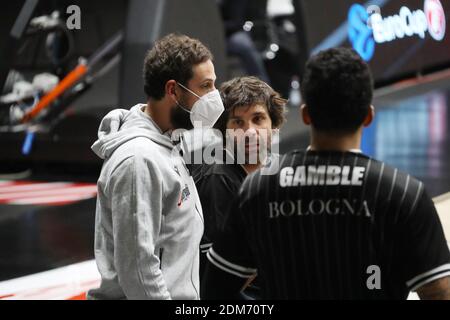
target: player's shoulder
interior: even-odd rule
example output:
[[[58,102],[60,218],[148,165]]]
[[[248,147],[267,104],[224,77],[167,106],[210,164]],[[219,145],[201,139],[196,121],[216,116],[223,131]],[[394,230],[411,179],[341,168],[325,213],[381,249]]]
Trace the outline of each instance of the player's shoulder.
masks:
[[[369,194],[373,194],[376,201],[376,205],[380,208],[385,208],[385,211],[404,212],[407,216],[417,206],[425,191],[425,187],[422,181],[408,173],[396,167],[389,165],[384,162],[371,158],[371,165],[366,184]]]
[[[387,164],[385,162],[370,158],[372,164],[370,168],[373,174],[372,173],[372,178],[380,181],[376,183],[379,184],[383,187],[396,191],[409,193],[413,192],[415,196],[417,190],[423,188],[423,182],[409,173],[398,168]]]

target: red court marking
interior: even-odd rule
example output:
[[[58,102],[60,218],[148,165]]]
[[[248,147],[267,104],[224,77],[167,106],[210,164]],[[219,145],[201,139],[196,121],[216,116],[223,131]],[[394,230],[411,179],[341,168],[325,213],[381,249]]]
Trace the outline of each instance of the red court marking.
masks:
[[[71,297],[68,299],[66,300],[86,300],[86,292],[82,293],[78,295]]]

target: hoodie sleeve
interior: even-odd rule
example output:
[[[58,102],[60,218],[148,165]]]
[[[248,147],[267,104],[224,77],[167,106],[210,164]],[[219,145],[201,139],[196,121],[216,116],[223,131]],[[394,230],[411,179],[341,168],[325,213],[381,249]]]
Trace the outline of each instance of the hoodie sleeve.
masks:
[[[114,261],[120,284],[125,294],[128,299],[171,299],[170,295],[160,269],[160,261],[155,252],[157,238],[160,232],[162,216],[162,199],[163,195],[162,180],[158,175],[157,170],[154,166],[138,156],[133,156],[122,162],[111,175],[109,185],[109,193],[111,197],[111,207],[113,226],[114,248]]]

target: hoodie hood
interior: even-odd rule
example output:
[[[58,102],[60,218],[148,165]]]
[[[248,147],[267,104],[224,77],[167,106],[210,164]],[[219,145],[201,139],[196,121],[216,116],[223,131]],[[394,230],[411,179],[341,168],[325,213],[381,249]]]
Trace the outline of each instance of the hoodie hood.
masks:
[[[118,147],[127,142],[138,137],[145,137],[152,141],[169,149],[173,149],[174,146],[170,138],[170,134],[164,134],[158,126],[154,122],[149,115],[144,112],[145,104],[137,104],[129,110],[121,109],[116,109],[108,113],[101,121],[98,132],[98,138],[91,147],[95,154],[102,159],[108,158]]]

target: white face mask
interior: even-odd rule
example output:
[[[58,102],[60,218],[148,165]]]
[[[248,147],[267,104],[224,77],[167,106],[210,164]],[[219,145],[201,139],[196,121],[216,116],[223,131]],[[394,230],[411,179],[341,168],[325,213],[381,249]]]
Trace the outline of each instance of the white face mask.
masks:
[[[182,84],[178,83],[180,86],[200,99],[194,103],[194,104],[191,110],[187,110],[186,108],[182,107],[182,109],[189,113],[191,122],[195,128],[199,127],[208,128],[212,128],[215,123],[223,112],[224,110],[224,106],[220,96],[220,92],[216,89],[200,97],[192,91],[184,86]]]

